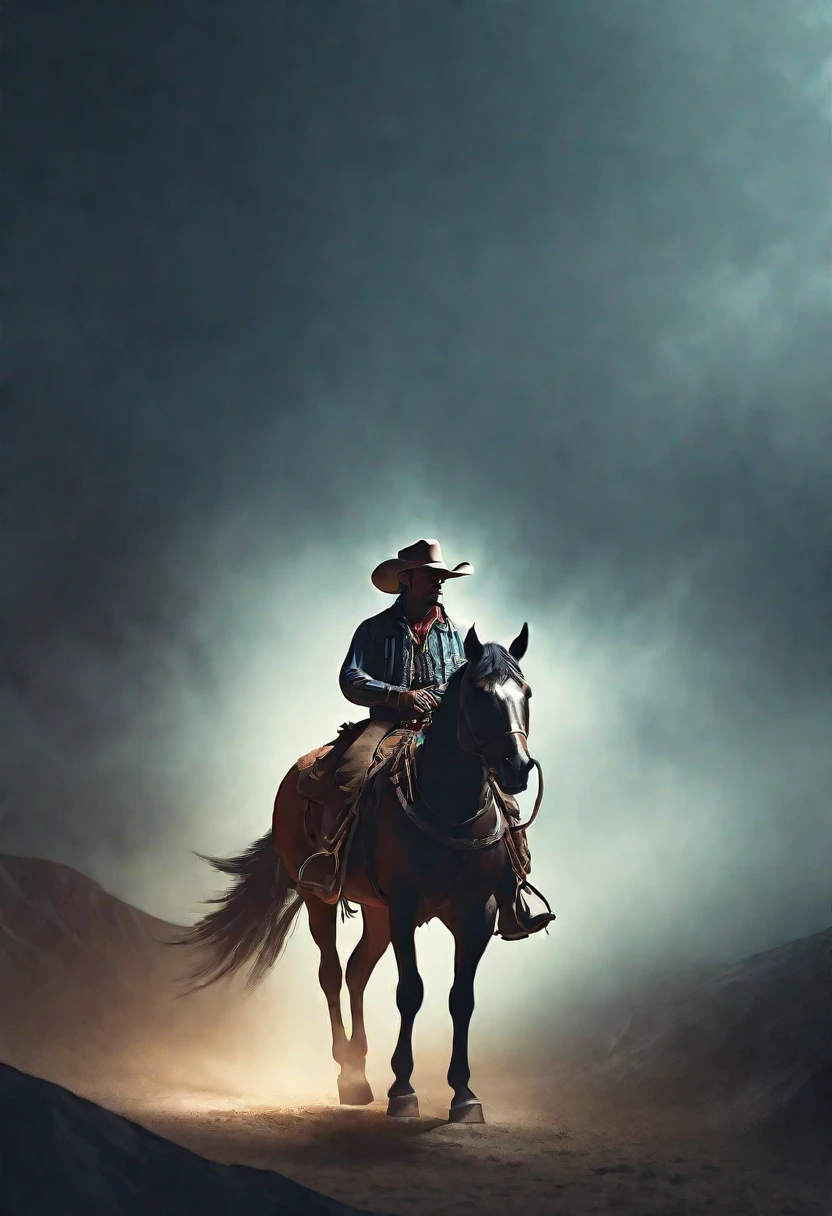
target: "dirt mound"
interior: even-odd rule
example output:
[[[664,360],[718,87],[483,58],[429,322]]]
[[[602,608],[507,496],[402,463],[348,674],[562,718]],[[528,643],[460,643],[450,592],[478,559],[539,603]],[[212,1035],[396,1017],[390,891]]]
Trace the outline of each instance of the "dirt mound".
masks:
[[[213,1163],[55,1085],[0,1064],[0,1171],[3,1181],[2,1210],[10,1216],[91,1216],[92,1212],[120,1216],[145,1216],[149,1211],[162,1216],[225,1216],[232,1212],[244,1212],[249,1216],[350,1216],[359,1212],[273,1172]]]

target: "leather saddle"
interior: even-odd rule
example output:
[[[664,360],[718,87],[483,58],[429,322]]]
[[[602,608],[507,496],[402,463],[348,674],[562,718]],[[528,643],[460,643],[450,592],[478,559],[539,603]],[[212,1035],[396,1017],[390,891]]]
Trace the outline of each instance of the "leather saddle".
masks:
[[[340,787],[336,780],[338,767],[345,752],[361,732],[364,726],[350,723],[341,727],[337,739],[301,757],[297,762],[299,772],[297,790],[305,802],[304,829],[311,854],[299,869],[298,881],[326,902],[336,902],[340,897],[346,875],[350,845],[360,816],[360,808],[376,778],[382,778],[382,771],[405,746],[413,734],[411,729],[394,729],[378,743],[367,771],[356,788]]]
[[[412,803],[416,795],[416,754],[420,740],[418,731],[408,727],[393,728],[376,746],[370,765],[358,788],[348,789],[337,784],[336,777],[341,758],[364,727],[350,723],[342,726],[336,739],[298,759],[298,792],[306,801],[304,827],[310,854],[300,868],[298,880],[325,902],[334,903],[340,899],[346,877],[350,846],[364,804],[378,795],[378,782],[390,781],[399,788],[407,801]],[[506,843],[513,869],[520,880],[529,872],[531,859],[525,831],[512,829],[511,820],[518,821],[521,813],[516,798],[503,794],[501,798],[507,821]]]

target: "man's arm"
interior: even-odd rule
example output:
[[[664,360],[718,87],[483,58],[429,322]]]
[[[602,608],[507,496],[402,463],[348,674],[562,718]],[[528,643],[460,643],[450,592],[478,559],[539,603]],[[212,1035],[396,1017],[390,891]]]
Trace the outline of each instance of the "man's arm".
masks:
[[[366,669],[367,662],[373,647],[369,626],[365,621],[356,631],[340,672],[339,682],[342,693],[350,703],[366,707],[381,705],[398,706],[400,694],[406,690],[402,687],[388,684],[369,675]]]

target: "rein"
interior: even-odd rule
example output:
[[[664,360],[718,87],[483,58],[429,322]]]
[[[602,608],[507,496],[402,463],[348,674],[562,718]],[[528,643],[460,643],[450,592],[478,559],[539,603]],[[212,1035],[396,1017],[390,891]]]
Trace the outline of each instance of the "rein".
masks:
[[[512,825],[512,831],[519,831],[528,829],[535,821],[542,804],[544,789],[543,769],[538,760],[532,758],[532,763],[538,773],[538,790],[531,815],[525,822]],[[488,782],[497,801],[499,801],[505,811],[505,805],[503,801],[504,796],[493,775],[490,771],[487,775]]]
[[[482,741],[478,740],[471,721],[464,687],[460,687],[460,711],[458,725],[458,740],[460,748],[470,754],[478,755],[486,772],[486,779],[496,799],[506,814],[505,796],[499,786],[493,769],[488,763],[484,750],[493,740]],[[536,819],[542,803],[544,788],[544,782],[542,766],[538,760],[531,758],[532,762],[538,773],[538,791],[531,815],[526,822],[511,826],[513,831],[527,830]],[[471,749],[466,747],[462,740],[461,727],[464,712],[465,726],[475,746]],[[525,729],[518,728],[503,732],[506,735],[517,734],[528,740],[528,733]]]

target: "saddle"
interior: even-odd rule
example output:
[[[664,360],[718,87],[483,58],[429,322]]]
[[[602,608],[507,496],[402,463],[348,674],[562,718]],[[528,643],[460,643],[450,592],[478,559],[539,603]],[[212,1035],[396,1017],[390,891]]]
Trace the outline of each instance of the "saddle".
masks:
[[[364,804],[376,795],[379,781],[390,781],[396,789],[399,800],[406,812],[417,801],[416,756],[421,740],[420,732],[410,727],[397,727],[384,736],[376,747],[369,767],[357,790],[339,787],[335,780],[339,761],[364,726],[348,723],[341,726],[337,739],[297,760],[299,772],[297,790],[306,801],[304,825],[311,854],[299,869],[298,880],[325,902],[334,903],[341,898],[353,836]],[[530,869],[531,857],[525,830],[514,826],[520,820],[520,808],[515,798],[500,791],[497,806],[498,839],[504,839],[511,864],[518,881],[525,882]],[[429,825],[419,822],[424,830]]]
[[[344,754],[361,732],[365,724],[346,723],[342,726],[336,739],[297,760],[299,772],[297,791],[306,801],[304,827],[311,854],[299,869],[298,881],[326,902],[333,903],[340,899],[346,874],[350,847],[360,816],[360,808],[375,779],[414,733],[410,728],[395,728],[378,743],[367,771],[356,787],[341,787],[336,782],[337,769]]]

